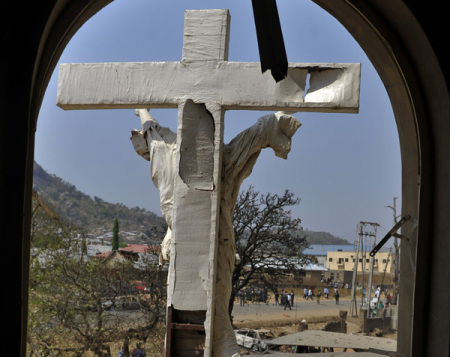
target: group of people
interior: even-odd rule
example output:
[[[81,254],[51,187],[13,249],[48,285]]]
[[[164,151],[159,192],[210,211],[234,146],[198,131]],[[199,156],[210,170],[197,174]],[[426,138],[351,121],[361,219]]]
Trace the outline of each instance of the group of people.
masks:
[[[343,288],[347,289],[351,288],[351,284],[346,283],[342,282],[342,283],[338,280],[339,281],[334,281],[330,278],[326,279],[322,278],[324,279],[321,279],[321,283],[325,284],[328,286],[334,286],[335,289],[340,288],[345,289]]]
[[[268,288],[266,287],[263,289],[256,288],[246,289],[240,289],[237,295],[238,298],[240,303],[240,306],[243,306],[251,300],[252,304],[261,302],[268,303]]]
[[[304,290],[304,294],[303,298],[306,300],[311,299],[309,300],[313,300],[314,293],[312,289],[310,287],[309,289],[305,287]]]
[[[275,305],[279,305],[284,306],[285,311],[287,307],[291,310],[294,302],[294,298],[295,294],[293,289],[290,293],[286,290],[282,289],[281,291],[281,295],[279,294],[277,290],[276,290],[274,294],[275,296]]]
[[[385,309],[389,309],[390,305],[392,302],[393,297],[385,288],[384,292],[385,300],[385,304],[383,304],[381,295],[382,291],[380,286],[378,286],[374,294],[375,294],[375,298],[377,303],[374,303],[375,306],[372,309],[372,304],[370,305],[371,309],[371,314],[372,318],[377,316],[379,311]]]
[[[268,293],[267,288],[261,289],[250,289],[240,289],[237,295],[241,306],[243,306],[250,301],[253,303],[263,302],[268,303]],[[274,294],[275,301],[275,305],[279,305],[284,307],[284,309],[289,308],[291,311],[294,304],[294,300],[295,294],[293,289],[289,293],[287,289],[282,289],[280,294],[277,289]],[[305,287],[304,292],[303,298],[306,300],[313,300],[314,297],[319,305],[322,294],[320,289],[315,293],[313,289]],[[337,288],[334,288],[334,296],[337,306],[339,303],[339,292]],[[323,294],[326,299],[329,299],[330,294],[327,286],[323,290]]]
[[[320,288],[317,292],[317,294],[314,293],[313,289],[309,288],[309,289],[305,287],[304,290],[304,294],[303,298],[306,300],[311,299],[309,300],[313,300],[313,297],[316,297],[316,301],[319,305],[320,303],[320,299],[322,294]],[[339,292],[337,288],[335,288],[334,291],[334,295],[336,302],[336,304],[339,304]],[[325,287],[323,292],[326,299],[330,298],[329,297],[329,291],[328,287]]]
[[[140,342],[139,341],[136,345],[136,348],[132,350],[132,352],[130,355],[130,357],[145,357],[146,355],[145,349],[142,347]],[[125,355],[124,350],[121,350],[118,355],[118,357],[124,357]]]

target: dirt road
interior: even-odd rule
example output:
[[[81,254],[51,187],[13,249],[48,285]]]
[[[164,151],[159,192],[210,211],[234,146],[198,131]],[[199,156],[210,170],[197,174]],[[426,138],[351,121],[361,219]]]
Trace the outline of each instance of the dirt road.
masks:
[[[272,301],[267,304],[263,303],[248,303],[241,307],[239,303],[235,303],[233,311],[233,321],[236,327],[240,327],[244,325],[248,327],[254,327],[260,323],[273,325],[288,324],[294,324],[304,320],[308,322],[321,322],[330,321],[338,316],[340,310],[350,311],[350,298],[341,298],[338,305],[332,297],[328,299],[322,298],[319,305],[315,300],[305,300],[301,297],[295,299],[291,310],[288,308],[284,310],[284,306],[277,305]]]

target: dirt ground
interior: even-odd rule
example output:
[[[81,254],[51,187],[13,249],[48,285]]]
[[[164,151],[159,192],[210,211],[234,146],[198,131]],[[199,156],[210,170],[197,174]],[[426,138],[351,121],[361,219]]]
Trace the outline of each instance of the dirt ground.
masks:
[[[262,303],[256,304],[249,303],[242,307],[239,303],[235,304],[233,312],[233,324],[235,328],[247,327],[250,328],[266,328],[272,330],[276,337],[286,334],[293,333],[298,331],[303,320],[308,326],[309,330],[322,330],[329,321],[335,321],[339,320],[339,311],[347,311],[347,333],[354,334],[362,334],[362,319],[350,316],[350,297],[345,297],[340,299],[338,306],[333,299],[326,300],[321,298],[319,305],[315,299],[306,301],[301,298],[297,298],[291,310],[275,305],[274,301],[271,301],[267,304]],[[397,339],[397,335],[396,331],[381,331],[376,329],[368,335]]]
[[[321,299],[320,304],[315,300],[310,300],[306,301],[300,297],[295,301],[291,311],[280,306],[271,301],[267,304],[248,304],[241,307],[239,303],[235,303],[233,311],[233,324],[235,328],[263,328],[271,330],[276,337],[278,337],[300,331],[302,323],[306,323],[309,330],[323,330],[329,321],[339,321],[339,311],[347,311],[347,334],[358,334],[375,336],[393,339],[397,339],[397,331],[381,331],[377,329],[368,334],[362,333],[362,319],[350,316],[350,297],[340,298],[339,305],[332,299]],[[250,355],[259,354],[253,352],[242,349],[240,355]],[[335,349],[335,352],[344,351],[343,349]]]
[[[347,333],[352,334],[362,334],[361,320],[355,317],[350,317],[350,297],[345,296],[340,299],[338,306],[334,299],[321,299],[319,304],[314,300],[305,300],[301,297],[296,297],[292,310],[286,309],[279,305],[276,305],[272,298],[267,305],[263,303],[247,304],[241,307],[238,301],[235,303],[233,311],[233,324],[235,328],[247,327],[250,328],[266,328],[272,331],[276,337],[297,332],[299,331],[301,322],[305,320],[309,330],[323,330],[328,321],[335,321],[339,319],[339,312],[342,310],[348,312],[347,323]],[[144,344],[148,355],[155,357],[160,357],[164,356],[164,337],[162,333],[160,340],[148,341]],[[397,339],[397,333],[394,331],[382,332],[377,330],[368,335]],[[117,355],[123,342],[119,342],[111,346],[112,355]],[[255,353],[246,350],[242,350],[240,355],[254,355]],[[134,346],[134,340],[130,346]]]

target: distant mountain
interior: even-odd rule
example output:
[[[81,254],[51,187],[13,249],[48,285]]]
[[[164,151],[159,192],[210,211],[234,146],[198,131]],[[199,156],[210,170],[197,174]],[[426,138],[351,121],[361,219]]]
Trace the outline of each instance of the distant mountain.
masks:
[[[117,216],[119,223],[120,231],[133,231],[146,236],[147,243],[151,244],[160,242],[163,236],[163,232],[166,225],[165,220],[161,216],[140,207],[130,208],[122,204],[115,204],[109,203],[95,196],[93,198],[81,192],[73,185],[54,175],[47,173],[39,164],[34,163],[34,176],[33,187],[39,194],[52,208],[57,214],[70,222],[85,228],[87,232],[95,236],[98,236],[112,230],[114,220]]]
[[[33,187],[39,194],[53,209],[59,215],[65,219],[84,228],[95,237],[112,231],[114,220],[117,216],[121,231],[137,232],[141,235],[140,242],[143,243],[142,235],[144,235],[144,242],[149,244],[160,243],[166,224],[162,216],[138,207],[130,208],[122,204],[115,204],[109,203],[95,196],[93,198],[81,192],[73,185],[54,175],[47,173],[39,164],[34,163],[34,178]],[[310,244],[351,244],[347,241],[326,232],[302,231]]]
[[[317,232],[305,230],[303,232],[306,237],[308,242],[311,244],[335,245],[346,245],[353,244],[342,238],[337,237],[327,232]]]

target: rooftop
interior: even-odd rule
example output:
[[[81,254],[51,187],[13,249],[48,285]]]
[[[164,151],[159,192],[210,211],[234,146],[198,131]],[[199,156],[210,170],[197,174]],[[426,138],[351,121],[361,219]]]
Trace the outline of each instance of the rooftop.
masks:
[[[120,251],[135,253],[145,253],[154,252],[159,253],[160,249],[160,246],[150,245],[129,244],[128,246],[121,248],[119,248],[119,252]],[[95,255],[99,256],[103,256],[106,257],[110,255],[112,251],[112,249],[110,245],[106,246],[101,246],[89,247],[92,249],[96,249],[98,253]]]
[[[336,251],[355,251],[355,247],[353,244],[349,245],[322,245],[318,244],[320,245],[311,245],[303,251],[303,254],[305,254],[317,256],[326,256],[327,252]]]

